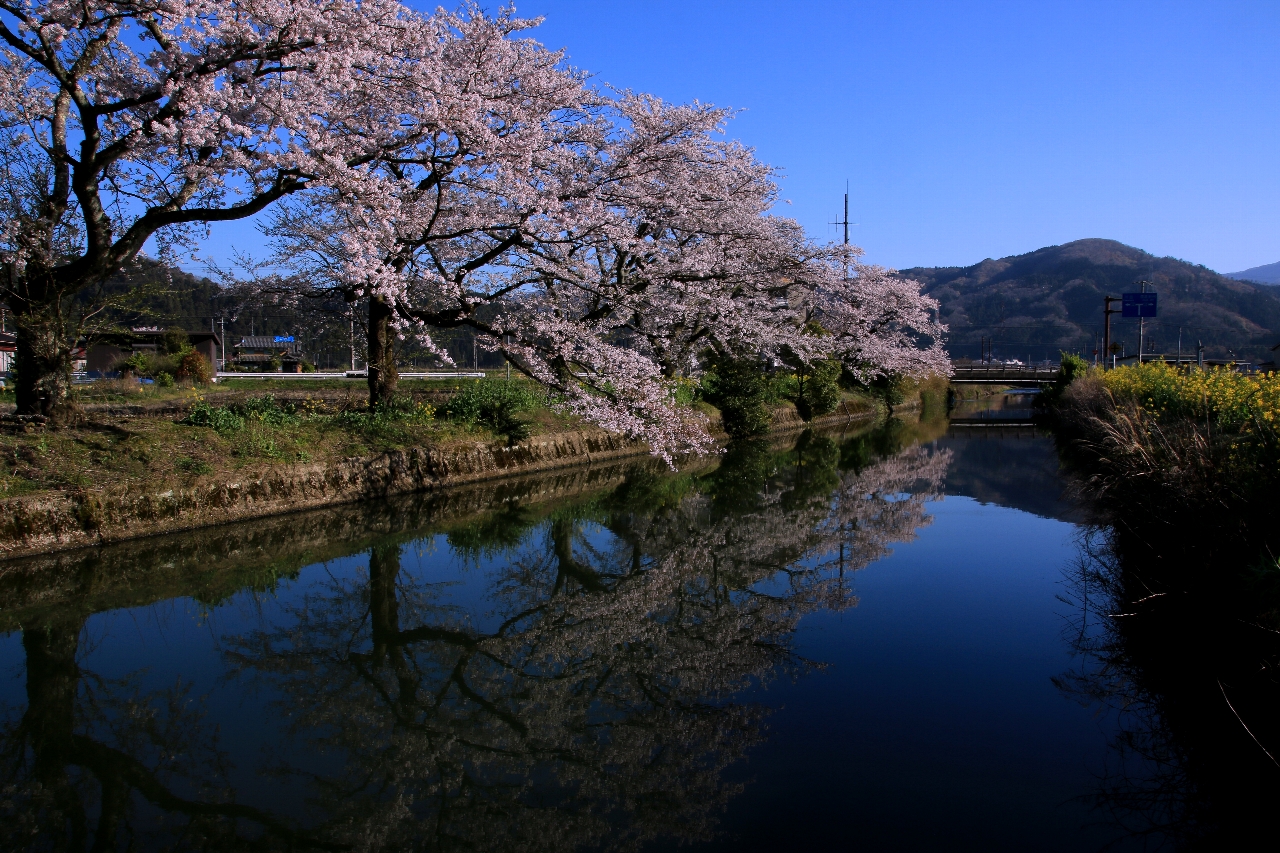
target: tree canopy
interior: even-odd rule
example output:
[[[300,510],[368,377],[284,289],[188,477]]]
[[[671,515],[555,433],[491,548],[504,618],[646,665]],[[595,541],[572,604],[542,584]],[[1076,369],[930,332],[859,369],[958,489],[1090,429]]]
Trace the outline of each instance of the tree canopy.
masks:
[[[722,134],[730,112],[703,104],[672,105],[650,95],[603,90],[525,34],[536,23],[472,7],[423,15],[386,0],[208,0],[97,2],[0,1],[0,112],[4,290],[18,326],[19,411],[50,414],[65,402],[70,348],[87,312],[82,294],[128,265],[150,239],[167,249],[196,244],[208,224],[268,212],[275,274],[246,283],[289,300],[365,306],[371,405],[395,394],[397,342],[411,337],[430,351],[441,330],[465,329],[528,375],[555,390],[562,407],[613,431],[648,441],[660,456],[700,448],[709,441],[701,416],[676,404],[670,380],[702,371],[716,358],[755,358],[766,364],[837,358],[859,378],[946,371],[935,304],[910,283],[857,263],[858,249],[812,242],[796,222],[771,213],[778,198],[774,169]]]

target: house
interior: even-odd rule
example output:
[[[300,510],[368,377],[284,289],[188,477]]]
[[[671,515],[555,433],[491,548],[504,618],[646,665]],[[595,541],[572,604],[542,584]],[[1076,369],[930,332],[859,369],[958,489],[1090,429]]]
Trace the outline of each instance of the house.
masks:
[[[103,377],[114,371],[115,363],[136,352],[155,352],[167,331],[156,328],[136,328],[129,331],[98,337],[87,349],[85,356],[85,370],[90,377]],[[217,333],[205,331],[186,331],[188,340],[195,350],[205,357],[215,368],[219,362],[219,353],[222,342]]]
[[[233,355],[229,360],[241,369],[264,371],[302,372],[305,359],[299,342],[291,335],[259,335],[241,337],[233,347]]]
[[[0,332],[0,373],[7,373],[13,369],[16,352],[16,334],[8,332]]]

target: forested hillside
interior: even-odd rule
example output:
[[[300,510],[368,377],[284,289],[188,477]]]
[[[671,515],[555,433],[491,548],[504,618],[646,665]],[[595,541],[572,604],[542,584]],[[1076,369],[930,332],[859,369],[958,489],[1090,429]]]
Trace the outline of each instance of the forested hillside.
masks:
[[[1135,282],[1145,278],[1159,297],[1159,318],[1147,321],[1148,351],[1175,353],[1181,331],[1183,352],[1194,352],[1197,340],[1203,340],[1208,357],[1234,356],[1271,360],[1270,348],[1280,342],[1280,289],[1232,279],[1205,268],[1172,258],[1159,258],[1112,240],[1086,239],[997,260],[988,259],[969,267],[903,269],[900,275],[920,281],[925,292],[939,301],[942,318],[950,327],[948,347],[953,357],[980,357],[983,338],[990,338],[996,358],[1038,359],[1055,358],[1061,349],[1090,356],[1102,333],[1104,296],[1139,290]],[[1137,322],[1113,316],[1113,337],[1130,353],[1136,352],[1138,337]]]

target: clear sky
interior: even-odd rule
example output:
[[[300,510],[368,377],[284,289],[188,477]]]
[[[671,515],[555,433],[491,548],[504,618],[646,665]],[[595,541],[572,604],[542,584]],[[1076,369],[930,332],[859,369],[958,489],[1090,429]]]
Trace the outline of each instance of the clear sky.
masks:
[[[784,169],[782,212],[797,218],[815,238],[834,238],[846,179],[850,184],[851,241],[866,248],[868,260],[892,266],[965,265],[1086,237],[1104,237],[1229,272],[1280,260],[1280,2],[1097,2],[724,2],[720,0],[524,0],[516,6],[522,17],[545,16],[534,36],[551,48],[567,48],[570,63],[617,87],[648,91],[672,101],[696,100],[742,109],[728,133],[756,149],[761,159]],[[214,254],[230,238],[249,238],[244,226],[215,234]]]

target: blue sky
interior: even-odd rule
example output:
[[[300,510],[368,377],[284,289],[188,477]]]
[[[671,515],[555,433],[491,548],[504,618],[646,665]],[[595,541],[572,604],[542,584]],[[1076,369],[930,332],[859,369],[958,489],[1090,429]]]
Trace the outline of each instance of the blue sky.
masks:
[[[851,183],[851,240],[867,249],[867,260],[892,266],[965,265],[1086,237],[1106,237],[1227,272],[1280,260],[1280,2],[1141,3],[1137,2],[719,2],[715,0],[527,0],[516,7],[523,17],[545,16],[534,36],[551,48],[567,48],[570,62],[610,84],[680,101],[697,100],[742,109],[728,133],[756,149],[761,159],[784,169],[782,212],[797,218],[815,238],[833,239],[846,179]],[[215,232],[211,252],[218,255],[229,241],[257,239],[242,225]]]

